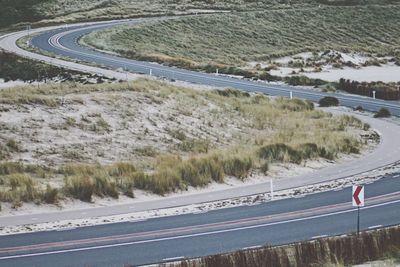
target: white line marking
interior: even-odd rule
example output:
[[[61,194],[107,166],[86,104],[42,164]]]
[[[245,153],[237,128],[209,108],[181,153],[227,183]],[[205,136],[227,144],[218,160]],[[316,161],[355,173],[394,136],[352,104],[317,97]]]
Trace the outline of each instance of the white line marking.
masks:
[[[324,238],[328,236],[326,235],[317,235],[319,236],[315,236],[311,237],[311,239],[315,239]]]
[[[70,227],[68,228],[56,229],[55,231],[59,232],[73,230],[77,228],[75,227]]]
[[[368,227],[368,229],[373,229],[382,227],[382,225],[376,225]]]
[[[117,63],[124,63],[128,65],[136,67],[149,68],[150,63],[149,65],[144,62],[133,62],[129,59],[119,58],[116,59],[104,56],[100,56],[96,54],[91,54],[72,50],[62,45],[59,40],[63,37],[74,32],[86,29],[95,28],[99,25],[92,25],[89,27],[76,29],[59,33],[53,36],[48,39],[48,43],[53,47],[60,50],[69,51],[79,55],[79,54],[90,57],[105,60],[111,61]],[[172,70],[161,66],[159,67],[154,66],[154,69],[161,71],[173,73],[183,74],[194,77],[201,78],[205,78],[220,82],[224,82],[228,81],[224,79],[213,78],[210,74],[210,76],[201,75],[201,73],[197,73],[188,71],[178,70]],[[288,92],[293,89],[290,89],[268,85],[255,83],[251,86],[257,87],[261,87],[261,89],[269,88],[270,89],[279,90],[284,92]],[[230,82],[237,84],[246,85],[250,85],[244,81],[237,80],[239,81],[228,80]],[[356,98],[359,102],[373,104],[373,102],[368,100]],[[398,108],[398,105],[387,103],[383,104],[388,107]],[[340,96],[342,100],[355,100],[352,97]],[[306,92],[302,91],[303,94],[308,95],[315,96],[316,94],[312,92]],[[111,27],[112,26],[120,24],[125,24],[125,21],[120,22],[112,23]],[[105,25],[101,25],[101,27]]]
[[[342,211],[319,215],[276,222],[249,226],[245,226],[236,228],[222,230],[218,230],[200,233],[190,234],[185,235],[168,237],[152,239],[148,240],[136,241],[115,244],[103,245],[96,246],[62,250],[45,252],[34,253],[0,257],[0,260],[5,260],[9,259],[30,257],[48,255],[67,253],[74,252],[83,251],[87,251],[99,249],[118,247],[128,246],[132,245],[141,244],[152,243],[161,241],[176,240],[180,239],[211,235],[216,234],[234,232],[271,226],[289,223],[309,220],[331,216],[341,214],[349,213],[358,211],[355,209],[350,209]],[[365,210],[377,207],[398,203],[400,203],[400,200],[395,200],[389,202],[367,206],[360,208],[361,210]]]
[[[393,176],[393,178],[397,178],[400,177],[400,175],[397,175]]]
[[[186,258],[184,256],[180,256],[178,257],[166,258],[161,261],[173,261],[180,260]]]
[[[252,246],[243,248],[243,250],[248,250],[257,249],[263,247],[260,245],[255,245],[257,246]]]

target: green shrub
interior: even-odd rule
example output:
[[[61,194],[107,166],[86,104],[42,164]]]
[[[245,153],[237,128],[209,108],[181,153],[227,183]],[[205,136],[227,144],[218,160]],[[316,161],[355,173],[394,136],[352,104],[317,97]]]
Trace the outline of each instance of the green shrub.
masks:
[[[231,156],[223,160],[223,162],[224,170],[225,174],[230,175],[236,177],[240,179],[243,179],[247,177],[254,164],[252,159],[249,157],[248,157]]]
[[[264,146],[259,149],[258,154],[260,158],[268,160],[270,162],[290,162],[300,164],[302,159],[300,154],[296,150],[289,146],[285,144],[280,143],[278,144],[273,144]]]
[[[202,153],[207,153],[209,150],[210,146],[210,142],[209,140],[197,139],[190,139],[192,138],[184,140],[182,142],[177,145],[178,149],[185,152]]]
[[[364,111],[363,107],[360,105],[357,106],[353,109],[356,111]]]
[[[147,180],[146,181],[147,185],[145,189],[150,190],[155,193],[161,195],[163,195],[169,192],[184,188],[180,177],[178,171],[170,168],[159,168],[153,175],[149,176]]]
[[[109,196],[114,198],[118,198],[118,193],[117,188],[115,182],[111,181],[110,178],[107,173],[103,171],[99,171],[92,176],[92,178],[94,186],[94,193],[99,196],[101,197],[105,196]]]
[[[339,100],[335,97],[327,96],[322,98],[319,100],[319,104],[322,108],[323,107],[338,106],[339,104]]]
[[[203,186],[213,181],[219,182],[223,182],[224,178],[224,170],[221,162],[216,155],[203,158],[193,158],[189,160],[183,162],[179,167],[181,177],[183,181],[193,186]]]
[[[111,176],[125,176],[130,174],[136,172],[136,169],[134,165],[130,163],[126,162],[117,162],[108,167],[108,174]]]
[[[0,163],[0,175],[6,175],[25,172],[25,168],[23,164],[18,162],[4,162]]]
[[[374,118],[384,118],[391,117],[391,115],[390,111],[386,108],[381,108],[374,116]]]
[[[95,186],[91,178],[87,176],[69,176],[71,177],[66,177],[64,183],[64,189],[67,194],[75,198],[79,199],[83,201],[90,202],[92,201],[92,195],[94,194],[95,190]]]
[[[221,90],[214,90],[213,92],[221,96],[228,97],[239,97],[237,98],[246,97],[250,97],[250,94],[247,92],[236,89],[228,88],[227,89]]]
[[[42,199],[45,203],[50,204],[54,204],[58,203],[59,199],[59,190],[56,188],[52,188],[49,184],[48,186],[47,184],[46,189],[42,196]]]
[[[40,201],[40,193],[35,182],[31,177],[24,174],[11,174],[3,178],[6,182],[6,186],[10,187],[10,190],[2,192],[0,196],[1,201],[17,203],[24,202]]]
[[[298,153],[302,159],[308,159],[317,158],[321,156],[321,153],[319,148],[316,144],[312,143],[304,143],[306,144],[302,144],[296,147],[296,149]]]

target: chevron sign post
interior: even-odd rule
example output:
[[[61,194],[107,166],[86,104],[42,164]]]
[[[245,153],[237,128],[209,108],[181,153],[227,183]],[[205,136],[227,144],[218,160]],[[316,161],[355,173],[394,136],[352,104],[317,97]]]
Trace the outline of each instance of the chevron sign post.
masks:
[[[364,186],[356,185],[353,186],[352,195],[352,203],[353,207],[363,207],[364,205]]]
[[[354,185],[352,189],[352,203],[353,207],[357,207],[357,235],[359,235],[360,229],[360,207],[363,207],[364,205],[364,186],[358,185]]]

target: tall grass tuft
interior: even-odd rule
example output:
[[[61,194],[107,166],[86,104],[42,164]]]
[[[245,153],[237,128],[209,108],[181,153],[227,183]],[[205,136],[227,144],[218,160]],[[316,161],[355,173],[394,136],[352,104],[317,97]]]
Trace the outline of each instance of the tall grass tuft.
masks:
[[[237,156],[230,156],[225,159],[224,158],[223,164],[224,172],[228,175],[230,175],[238,178],[243,180],[243,179],[247,177],[250,171],[254,166],[254,163],[252,158],[247,156],[240,157],[236,155]]]
[[[67,195],[71,196],[78,199],[86,202],[90,202],[92,201],[92,197],[95,191],[95,186],[91,178],[87,176],[70,176],[65,178],[64,183],[64,189]]]

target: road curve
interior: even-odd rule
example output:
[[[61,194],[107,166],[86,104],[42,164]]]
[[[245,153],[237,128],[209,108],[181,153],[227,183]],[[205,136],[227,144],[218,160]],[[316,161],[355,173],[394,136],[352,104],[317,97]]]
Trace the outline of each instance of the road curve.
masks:
[[[342,234],[354,231],[356,218],[354,209],[350,206],[351,189],[309,195],[303,198],[269,202],[253,206],[246,206],[217,210],[202,214],[191,214],[154,219],[142,222],[132,222],[103,225],[58,232],[51,231],[0,237],[0,266],[81,266],[85,265],[106,266],[120,266],[124,264],[145,264],[189,257],[195,257],[266,244],[274,245],[315,238],[321,236]],[[66,29],[53,28],[39,35],[32,40],[33,45],[50,52],[65,56],[95,63],[113,68],[126,68],[132,71],[147,73],[168,78],[221,87],[233,87],[248,91],[257,91],[275,95],[288,95],[291,90],[295,96],[315,101],[325,94],[286,86],[273,86],[266,84],[165,67],[160,65],[124,59],[94,51],[78,45],[76,41],[81,35],[96,29],[114,26],[120,23],[141,23],[142,19],[132,21],[99,23],[93,26],[82,25],[70,27]],[[400,131],[400,127],[389,122],[360,115],[356,115],[369,123],[381,134],[382,140],[377,149],[368,155],[305,175],[280,180],[275,183],[275,189],[278,190],[336,179],[367,171],[400,160],[400,139],[396,137]],[[43,222],[57,220],[117,214],[142,210],[182,205],[265,192],[268,191],[268,182],[257,185],[180,197],[173,197],[147,202],[86,210],[6,217],[0,217],[0,226]],[[366,186],[366,207],[362,208],[361,229],[377,228],[400,223],[400,174],[393,174]],[[104,74],[108,76],[119,75],[123,78],[126,74],[59,60],[24,51],[15,45],[15,41],[26,34],[21,32],[0,37],[0,47],[24,56],[75,69]],[[400,115],[399,104],[361,97],[335,94],[343,105],[350,106],[362,105],[365,109],[376,110],[383,106],[388,108],[395,114]]]
[[[197,257],[263,245],[276,245],[346,233],[355,231],[357,214],[355,209],[351,207],[351,187],[338,191],[319,193],[300,198],[269,202],[258,205],[229,208],[202,213],[167,217],[137,222],[118,223],[63,231],[52,231],[1,237],[0,242],[0,266],[120,266],[132,264],[138,265],[169,261],[176,259]],[[400,174],[393,174],[365,186],[366,206],[361,209],[361,230],[379,228],[400,223]]]
[[[158,75],[192,82],[225,87],[235,87],[249,91],[259,91],[270,94],[283,95],[288,95],[289,91],[293,91],[295,96],[315,100],[326,94],[313,91],[309,91],[286,86],[273,86],[261,83],[177,69],[150,63],[125,59],[95,51],[78,45],[77,40],[80,36],[94,30],[127,23],[140,23],[148,19],[138,19],[126,21],[100,22],[88,25],[83,23],[67,27],[52,27],[33,30],[32,33],[38,34],[32,41],[33,45],[50,52],[64,56],[93,62],[113,68],[125,67],[131,70],[145,73],[151,70],[153,75]],[[73,219],[121,214],[139,211],[193,204],[261,193],[269,191],[269,182],[259,184],[222,190],[213,192],[164,198],[156,200],[116,206],[56,212],[40,214],[13,216],[0,216],[0,226],[17,225]],[[328,181],[351,176],[399,161],[400,161],[400,138],[396,138],[400,131],[400,127],[389,122],[360,115],[356,115],[369,124],[381,134],[381,142],[375,151],[362,157],[313,172],[314,173],[279,180],[274,184],[275,190],[280,190]],[[26,51],[16,46],[16,41],[27,34],[26,32],[19,32],[0,37],[0,48],[31,58],[44,61],[64,67],[98,73],[125,78],[126,74],[107,69],[93,67],[52,58]],[[400,114],[400,106],[396,103],[356,96],[342,95],[336,94],[342,103],[351,106],[361,105],[372,110],[384,106],[388,107],[394,114]]]

